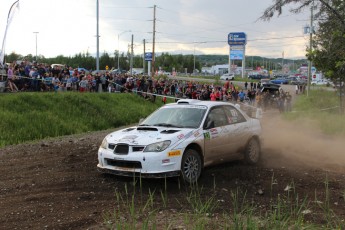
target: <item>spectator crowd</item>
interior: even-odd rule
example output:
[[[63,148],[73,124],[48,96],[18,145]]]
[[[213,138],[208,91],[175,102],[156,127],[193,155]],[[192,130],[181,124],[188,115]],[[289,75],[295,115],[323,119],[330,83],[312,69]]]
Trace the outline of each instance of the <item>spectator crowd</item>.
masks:
[[[155,101],[157,96],[161,97],[164,104],[167,97],[180,98],[185,98],[216,101],[229,101],[234,103],[241,102],[251,105],[264,108],[273,107],[277,107],[281,111],[287,111],[291,110],[291,95],[282,91],[278,94],[272,103],[272,94],[267,92],[261,93],[262,84],[253,82],[245,83],[243,88],[234,85],[233,82],[227,81],[224,84],[220,82],[217,85],[213,83],[202,83],[198,81],[186,80],[177,80],[177,79],[158,76],[153,78],[143,75],[133,75],[107,72],[98,72],[94,74],[66,66],[56,65],[52,66],[41,63],[37,63],[21,62],[20,64],[12,63],[6,68],[7,78],[7,88],[10,92],[29,91],[55,91],[104,92],[135,92],[149,100]]]

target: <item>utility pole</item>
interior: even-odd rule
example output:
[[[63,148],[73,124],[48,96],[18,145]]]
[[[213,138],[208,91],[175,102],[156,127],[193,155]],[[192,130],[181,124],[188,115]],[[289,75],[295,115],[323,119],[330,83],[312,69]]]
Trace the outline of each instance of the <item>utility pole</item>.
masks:
[[[146,49],[145,44],[146,46],[145,42],[146,42],[144,38],[143,40],[143,74],[147,73],[146,72],[145,67],[146,69],[145,62],[145,57]]]
[[[131,44],[131,50],[130,65],[130,73],[132,77],[133,71],[133,40],[134,36],[132,33]]]
[[[282,73],[284,70],[284,66],[283,68],[284,64],[284,50],[282,53],[282,64],[281,62],[282,69]]]
[[[96,10],[96,16],[97,20],[96,31],[96,36],[97,38],[96,37],[97,45],[96,43],[97,48],[96,57],[96,69],[98,73],[99,69],[99,1],[97,0],[96,5],[97,3]]]
[[[193,67],[193,74],[195,70],[195,44],[194,42],[194,46],[193,59],[194,64]]]
[[[309,34],[310,38],[309,51],[311,54],[312,50],[313,41],[312,43],[313,24],[313,16],[314,0],[312,3],[311,9],[310,26]],[[307,92],[307,96],[309,96],[310,87],[310,83],[312,74],[312,62],[313,61],[309,60],[308,70],[308,74],[307,85],[308,83]]]
[[[156,20],[156,5],[154,5],[154,9],[153,24],[153,41],[152,46],[153,44],[152,51],[152,74],[151,72],[152,77],[154,77],[155,71],[155,34],[156,30],[155,32]]]

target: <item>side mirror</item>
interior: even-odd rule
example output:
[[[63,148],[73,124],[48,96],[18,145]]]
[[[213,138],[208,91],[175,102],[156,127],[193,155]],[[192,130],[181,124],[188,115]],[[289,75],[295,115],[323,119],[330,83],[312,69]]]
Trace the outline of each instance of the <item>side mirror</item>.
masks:
[[[205,124],[204,129],[210,129],[215,127],[214,122],[215,121],[210,120],[208,122],[207,120],[206,126]]]
[[[139,125],[143,122],[145,118],[140,118],[138,124]]]

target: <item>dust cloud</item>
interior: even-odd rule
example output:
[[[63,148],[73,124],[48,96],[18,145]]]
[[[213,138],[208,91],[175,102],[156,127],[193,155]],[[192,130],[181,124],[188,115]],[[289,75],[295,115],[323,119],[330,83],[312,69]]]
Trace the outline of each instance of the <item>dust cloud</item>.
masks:
[[[277,111],[271,111],[264,114],[261,120],[262,125],[264,142],[263,144],[262,159],[265,166],[270,167],[303,168],[311,168],[320,169],[328,171],[341,172],[345,172],[345,140],[344,136],[329,136],[322,133],[312,121],[288,121],[283,119]]]

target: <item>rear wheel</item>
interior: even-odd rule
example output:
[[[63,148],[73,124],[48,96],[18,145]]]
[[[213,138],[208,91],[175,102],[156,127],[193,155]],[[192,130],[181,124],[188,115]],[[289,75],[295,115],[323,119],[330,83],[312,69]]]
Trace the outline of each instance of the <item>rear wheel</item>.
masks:
[[[260,144],[257,138],[251,138],[246,147],[244,155],[246,163],[250,164],[254,164],[258,163],[260,159],[261,149]]]
[[[196,183],[201,174],[202,168],[202,162],[200,156],[196,150],[192,149],[187,149],[182,158],[181,167],[181,175],[183,180],[188,183]]]

